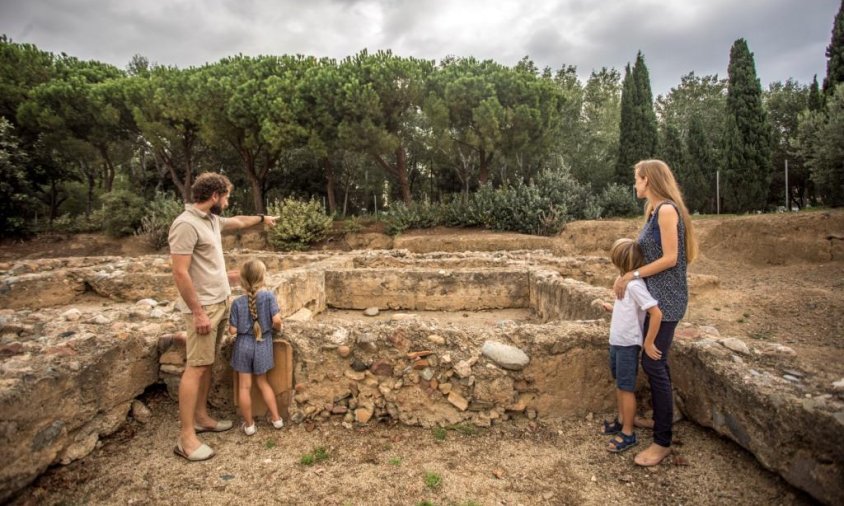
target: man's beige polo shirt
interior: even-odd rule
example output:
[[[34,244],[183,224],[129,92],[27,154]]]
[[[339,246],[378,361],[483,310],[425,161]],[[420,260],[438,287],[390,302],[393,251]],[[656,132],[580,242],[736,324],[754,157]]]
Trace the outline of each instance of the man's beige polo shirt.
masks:
[[[171,254],[180,255],[192,255],[191,263],[188,271],[196,292],[200,304],[204,306],[225,301],[231,292],[228,280],[222,246],[221,233],[226,219],[197,209],[192,205],[186,205],[184,212],[175,219],[169,230],[169,245]],[[177,305],[184,314],[191,312],[180,296]]]

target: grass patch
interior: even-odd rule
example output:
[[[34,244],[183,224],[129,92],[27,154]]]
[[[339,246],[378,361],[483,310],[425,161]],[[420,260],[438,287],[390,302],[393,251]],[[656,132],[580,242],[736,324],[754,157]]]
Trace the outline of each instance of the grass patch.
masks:
[[[452,430],[460,433],[464,435],[471,436],[476,435],[478,431],[476,427],[472,425],[464,423],[458,423],[460,424],[455,424],[445,427],[449,430]]]
[[[319,462],[323,461],[328,459],[329,457],[328,451],[323,447],[318,447],[314,449],[314,456],[316,461]]]
[[[750,338],[758,340],[770,340],[774,337],[772,331],[768,330],[763,330],[755,332],[749,334]]]
[[[432,472],[426,472],[424,478],[424,482],[427,487],[432,489],[436,489],[440,486],[442,482],[442,478],[439,474]]]
[[[307,466],[310,466],[314,464],[328,459],[329,455],[328,451],[323,447],[315,447],[311,453],[304,454],[300,458],[300,464]]]
[[[476,427],[472,425],[464,423],[446,425],[445,427],[436,427],[432,429],[432,434],[437,441],[444,441],[447,437],[448,431],[454,431],[466,436],[472,436],[476,435],[478,431]]]
[[[443,441],[446,439],[447,433],[447,429],[442,427],[436,427],[432,429],[432,433],[434,437],[437,441]]]
[[[401,460],[401,459],[397,457],[393,457],[387,462],[391,465],[396,466],[400,466],[402,461]]]
[[[265,448],[268,449],[272,449],[276,447],[277,445],[276,441],[274,440],[267,440],[265,443]]]
[[[423,500],[425,501],[418,502],[416,506],[435,506],[434,503],[428,500]]]

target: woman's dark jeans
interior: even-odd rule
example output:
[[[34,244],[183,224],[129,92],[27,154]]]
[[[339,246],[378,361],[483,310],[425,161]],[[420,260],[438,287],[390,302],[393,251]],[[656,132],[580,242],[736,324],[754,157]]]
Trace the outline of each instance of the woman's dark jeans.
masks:
[[[674,334],[678,322],[662,321],[654,343],[662,354],[660,360],[652,360],[643,350],[642,357],[642,367],[648,378],[651,390],[652,397],[654,426],[653,433],[653,441],[663,447],[670,447],[672,440],[673,408],[673,398],[668,357]],[[644,334],[647,335],[649,323],[649,316],[646,316],[644,327]]]

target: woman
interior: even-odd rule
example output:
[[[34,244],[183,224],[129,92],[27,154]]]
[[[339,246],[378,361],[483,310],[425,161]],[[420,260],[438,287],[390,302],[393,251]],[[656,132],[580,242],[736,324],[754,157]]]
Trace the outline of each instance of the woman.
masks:
[[[635,462],[643,466],[657,465],[670,454],[673,417],[673,399],[669,367],[667,361],[676,326],[685,313],[688,301],[687,265],[697,257],[697,245],[690,217],[675,179],[668,165],[659,160],[644,160],[635,165],[635,186],[637,197],[646,199],[645,212],[646,223],[639,235],[638,241],[645,257],[645,265],[634,271],[625,273],[617,278],[613,288],[618,299],[623,297],[627,284],[634,279],[644,278],[649,291],[658,302],[663,315],[655,343],[661,355],[656,360],[642,353],[642,366],[648,377],[651,389],[654,415],[653,443],[645,450],[636,455]],[[648,329],[649,322],[646,317],[644,332]]]

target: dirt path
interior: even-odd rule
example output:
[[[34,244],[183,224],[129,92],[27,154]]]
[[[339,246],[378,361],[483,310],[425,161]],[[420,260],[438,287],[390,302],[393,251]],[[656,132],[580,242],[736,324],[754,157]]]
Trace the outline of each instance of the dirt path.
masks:
[[[657,496],[660,504],[811,504],[811,499],[759,465],[747,451],[685,420],[676,425],[675,448],[680,458],[656,468],[642,469],[632,463],[633,451],[618,455],[610,454],[601,448],[605,438],[597,433],[600,417],[540,424],[523,419],[487,429],[462,426],[444,432],[444,440],[428,429],[378,425],[350,431],[336,424],[319,424],[309,433],[303,424],[275,432],[268,423],[259,424],[258,435],[248,438],[237,430],[203,437],[219,454],[206,463],[188,463],[171,453],[177,433],[177,405],[160,390],[152,390],[143,399],[154,415],[147,425],[132,421],[81,462],[51,469],[11,503],[17,505],[94,504],[291,504],[305,503],[333,505],[497,505],[538,504],[630,505],[652,503]],[[309,466],[300,463],[302,456],[324,447],[329,458]],[[640,431],[644,444],[650,443],[648,431]]]

